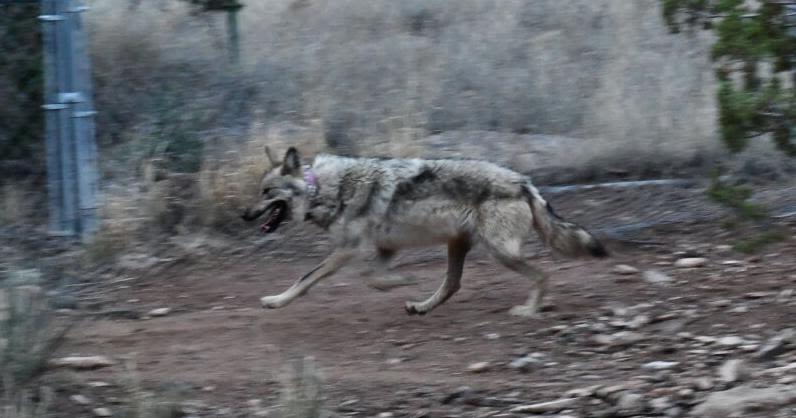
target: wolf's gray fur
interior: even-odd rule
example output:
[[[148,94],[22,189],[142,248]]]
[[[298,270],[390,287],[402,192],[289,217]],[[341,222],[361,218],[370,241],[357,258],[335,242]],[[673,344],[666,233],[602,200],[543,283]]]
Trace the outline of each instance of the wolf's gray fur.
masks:
[[[526,263],[520,249],[533,227],[546,243],[557,252],[570,256],[590,255],[597,257],[608,256],[604,247],[586,230],[557,216],[527,176],[485,161],[358,158],[318,155],[309,169],[302,169],[297,149],[289,148],[280,164],[269,155],[273,165],[263,177],[260,190],[262,195],[242,216],[248,221],[267,213],[264,230],[271,231],[283,221],[293,219],[311,221],[330,232],[334,249],[329,257],[280,295],[263,297],[261,301],[265,308],[279,308],[291,302],[320,280],[334,273],[364,245],[377,248],[378,274],[385,275],[389,261],[399,249],[447,243],[449,262],[447,276],[438,290],[424,302],[407,302],[405,308],[409,314],[425,314],[444,302],[458,290],[465,256],[474,244],[481,242],[500,263],[531,280],[531,290],[527,303],[512,308],[511,314],[534,317],[537,313],[546,287],[546,273]],[[380,276],[371,278],[371,286],[382,289],[402,284],[401,280]],[[305,170],[311,170],[313,185],[308,185]]]

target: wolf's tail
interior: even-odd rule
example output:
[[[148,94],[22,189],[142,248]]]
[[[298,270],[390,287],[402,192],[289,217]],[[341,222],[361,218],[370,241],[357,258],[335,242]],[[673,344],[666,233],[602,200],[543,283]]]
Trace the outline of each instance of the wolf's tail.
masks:
[[[533,217],[533,225],[537,232],[546,244],[554,250],[566,256],[575,257],[588,255],[601,258],[609,256],[607,250],[594,236],[579,225],[565,221],[555,213],[549,203],[545,201],[536,188],[529,181],[524,188]]]

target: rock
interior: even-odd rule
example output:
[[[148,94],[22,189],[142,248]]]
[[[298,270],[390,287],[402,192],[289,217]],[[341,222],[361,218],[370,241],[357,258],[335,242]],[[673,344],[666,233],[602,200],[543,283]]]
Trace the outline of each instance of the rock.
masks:
[[[109,387],[112,385],[111,384],[106,382],[100,381],[91,381],[87,383],[88,386],[92,388],[102,388]]]
[[[732,359],[727,361],[718,369],[718,376],[720,380],[726,383],[734,383],[744,379],[750,374],[743,360],[737,359]]]
[[[85,406],[85,405],[89,405],[91,403],[90,399],[83,395],[77,394],[76,395],[72,395],[69,399],[75,404]]]
[[[110,417],[113,415],[110,409],[103,407],[99,408],[96,408],[92,410],[93,414],[98,417]]]
[[[112,360],[103,356],[87,356],[83,357],[75,356],[73,357],[65,357],[51,360],[49,364],[53,367],[64,367],[79,370],[88,370],[102,368],[112,366],[116,363]]]
[[[528,356],[524,356],[516,359],[512,361],[509,365],[510,368],[523,372],[529,372],[537,368],[541,365],[541,362],[537,359]]]
[[[701,378],[697,378],[693,383],[693,387],[698,390],[703,391],[707,391],[713,389],[714,385],[713,380],[707,377],[703,377]]]
[[[786,352],[796,343],[796,331],[793,329],[786,329],[777,335],[769,339],[755,354],[756,358],[763,361],[769,361]]]
[[[731,416],[737,416],[753,410],[759,412],[766,410],[776,409],[796,403],[796,385],[785,386],[779,385],[773,387],[763,388],[755,388],[747,386],[740,386],[729,390],[713,393],[691,411],[693,416],[709,418],[725,418]]]
[[[725,336],[716,340],[716,344],[721,346],[728,347],[737,347],[742,345],[747,341],[737,336]]]
[[[471,387],[467,386],[463,386],[458,388],[451,393],[446,396],[442,399],[442,403],[446,405],[451,403],[455,401],[460,401],[467,404],[470,400],[476,396],[475,391]]]
[[[509,412],[514,413],[526,413],[537,414],[552,413],[562,411],[562,410],[572,408],[577,402],[577,398],[566,398],[557,400],[535,404],[516,406],[518,407],[511,408]]]
[[[651,400],[649,404],[652,409],[658,412],[663,412],[671,408],[673,405],[670,398],[665,396],[665,397],[656,398]]]
[[[625,392],[620,395],[616,404],[616,407],[625,415],[637,415],[641,414],[645,407],[644,397],[640,394]]]
[[[641,369],[654,371],[667,370],[679,365],[679,362],[667,361],[655,361],[644,364]]]
[[[621,275],[631,275],[639,273],[638,269],[632,266],[624,264],[619,264],[614,267],[612,271],[613,273]]]
[[[491,367],[490,363],[488,362],[477,362],[469,365],[467,368],[468,371],[474,373],[481,373],[486,371],[490,369]]]
[[[631,331],[622,331],[609,335],[599,334],[592,337],[592,341],[600,345],[618,347],[622,347],[632,345],[645,339],[644,335],[640,333]]]
[[[673,279],[669,276],[659,271],[654,270],[650,270],[642,273],[642,279],[646,282],[650,284],[657,285],[667,285],[672,283]]]
[[[395,416],[394,413],[390,412],[382,412],[377,415],[378,418],[392,418]]]
[[[594,385],[589,387],[579,388],[573,389],[566,392],[565,395],[568,397],[575,398],[590,397],[595,395],[596,391],[602,387],[602,385]]]
[[[161,308],[157,308],[150,311],[149,311],[148,315],[152,317],[162,317],[167,315],[171,312],[171,308],[165,307]]]
[[[701,267],[705,266],[708,262],[708,258],[698,257],[689,257],[683,258],[677,260],[674,264],[675,267],[682,268],[694,268]]]

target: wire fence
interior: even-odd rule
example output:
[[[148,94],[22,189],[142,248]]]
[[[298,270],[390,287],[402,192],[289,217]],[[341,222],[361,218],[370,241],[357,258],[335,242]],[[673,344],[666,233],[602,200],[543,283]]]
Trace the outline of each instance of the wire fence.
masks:
[[[81,14],[89,8],[80,0],[0,0],[0,45],[3,51],[0,57],[0,158],[10,174],[19,175],[29,171],[40,171],[46,165],[50,232],[86,238],[97,228],[98,186],[97,151],[94,139],[94,114],[87,40]],[[31,165],[31,170],[19,170],[23,165]]]

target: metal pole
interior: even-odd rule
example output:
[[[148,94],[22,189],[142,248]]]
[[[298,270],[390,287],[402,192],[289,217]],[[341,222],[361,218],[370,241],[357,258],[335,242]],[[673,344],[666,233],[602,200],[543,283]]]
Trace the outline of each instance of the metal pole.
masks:
[[[95,112],[93,106],[90,63],[87,52],[87,38],[82,21],[81,13],[88,9],[81,2],[74,0],[68,0],[68,14],[70,36],[72,41],[71,68],[74,90],[80,94],[80,100],[73,104],[71,117],[74,129],[76,160],[78,164],[76,180],[78,205],[78,231],[83,239],[87,239],[98,227],[97,203],[98,185],[97,152],[95,138],[94,118]]]
[[[58,110],[59,127],[58,132],[60,142],[59,146],[61,175],[61,209],[63,216],[63,232],[70,235],[75,235],[79,229],[77,193],[76,181],[77,169],[75,158],[75,147],[72,126],[70,103],[78,100],[73,88],[71,69],[71,43],[66,11],[68,0],[54,0],[54,15],[58,18],[55,22],[56,30],[56,73],[59,92],[57,102],[65,106]]]
[[[238,13],[242,6],[233,6],[227,9],[227,25],[230,59],[233,64],[239,64],[240,60],[240,40],[238,24]]]
[[[62,233],[66,228],[62,206],[63,198],[62,194],[63,180],[61,176],[61,157],[59,130],[59,112],[64,106],[58,102],[58,81],[56,39],[56,25],[57,19],[55,7],[55,0],[41,0],[39,19],[42,23],[43,61],[44,83],[43,91],[45,118],[45,139],[49,217],[49,229],[51,233]]]

